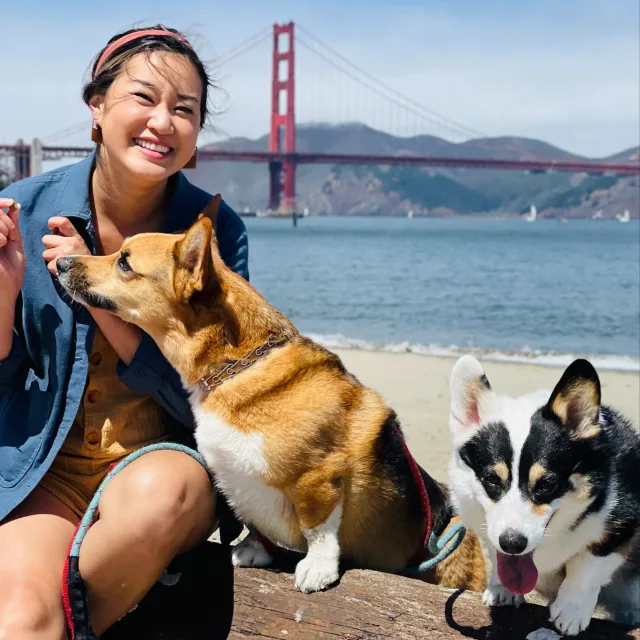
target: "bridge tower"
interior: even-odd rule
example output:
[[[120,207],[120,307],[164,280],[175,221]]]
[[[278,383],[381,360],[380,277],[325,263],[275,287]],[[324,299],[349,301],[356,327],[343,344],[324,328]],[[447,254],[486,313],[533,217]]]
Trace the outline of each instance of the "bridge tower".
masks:
[[[294,22],[283,24],[274,24],[273,29],[272,105],[269,144],[269,152],[291,154],[295,153],[295,132],[294,49]],[[289,213],[295,211],[295,161],[291,159],[282,162],[269,162],[269,208]],[[282,37],[288,41],[286,50],[281,51],[279,46]],[[286,63],[286,74],[281,81],[281,63]],[[285,100],[281,101],[282,93],[286,94]],[[281,146],[284,133],[284,150]],[[283,114],[281,109],[283,105],[285,109]]]
[[[14,165],[15,169],[14,174],[14,180],[17,181],[29,177],[31,174],[31,147],[25,144],[23,140],[19,139],[16,143],[14,149],[15,153],[14,158]]]

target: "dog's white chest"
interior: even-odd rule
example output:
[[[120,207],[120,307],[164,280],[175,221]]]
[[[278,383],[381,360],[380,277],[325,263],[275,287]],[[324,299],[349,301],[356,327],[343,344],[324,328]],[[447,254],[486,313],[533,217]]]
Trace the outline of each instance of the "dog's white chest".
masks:
[[[289,547],[293,542],[290,530],[290,519],[294,507],[282,492],[268,485],[269,469],[263,453],[263,435],[258,433],[244,434],[218,418],[216,414],[204,411],[193,403],[193,408],[197,426],[195,434],[198,449],[215,475],[216,484],[238,516],[247,524],[252,524],[273,541]]]

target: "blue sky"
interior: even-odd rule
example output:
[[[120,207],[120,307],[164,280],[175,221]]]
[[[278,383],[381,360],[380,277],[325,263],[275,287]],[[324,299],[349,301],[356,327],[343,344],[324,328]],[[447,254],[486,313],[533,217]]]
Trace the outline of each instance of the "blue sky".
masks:
[[[14,142],[16,138],[46,137],[90,118],[80,98],[81,83],[91,59],[113,34],[139,24],[161,22],[188,31],[204,58],[213,59],[274,22],[294,20],[355,64],[419,103],[473,129],[491,135],[518,135],[540,138],[574,152],[597,158],[640,143],[640,20],[638,0],[454,0],[330,0],[322,3],[300,0],[241,0],[221,2],[214,0],[118,0],[100,3],[72,0],[26,0],[2,9],[3,48],[1,57],[0,142]],[[297,121],[363,119],[373,126],[409,133],[424,132],[459,139],[446,130],[406,112],[398,112],[373,95],[355,90],[355,85],[301,45],[297,45]],[[270,57],[268,41],[216,71],[216,81],[225,91],[216,96],[221,112],[213,122],[223,134],[256,137],[268,131]],[[82,145],[90,138],[87,130],[59,142]]]

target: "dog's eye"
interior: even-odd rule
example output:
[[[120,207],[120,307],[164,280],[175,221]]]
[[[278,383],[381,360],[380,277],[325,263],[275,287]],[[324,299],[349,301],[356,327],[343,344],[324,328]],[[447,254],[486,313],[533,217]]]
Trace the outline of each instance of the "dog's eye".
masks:
[[[119,269],[124,272],[129,272],[132,270],[128,262],[126,254],[121,254],[117,262]]]
[[[551,498],[558,488],[558,479],[554,476],[549,475],[541,478],[535,485],[535,497],[540,500]]]
[[[483,478],[483,482],[493,487],[502,487],[502,480],[498,474],[493,471],[490,471],[485,474]]]

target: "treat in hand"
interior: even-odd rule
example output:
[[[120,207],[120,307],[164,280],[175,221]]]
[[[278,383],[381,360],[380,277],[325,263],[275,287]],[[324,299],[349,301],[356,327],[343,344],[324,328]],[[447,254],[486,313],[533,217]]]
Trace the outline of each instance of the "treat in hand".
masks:
[[[23,284],[25,271],[25,256],[23,242],[18,223],[18,216],[20,209],[20,204],[9,198],[0,198],[0,290],[4,293],[0,298],[0,304],[6,302],[13,306]]]

